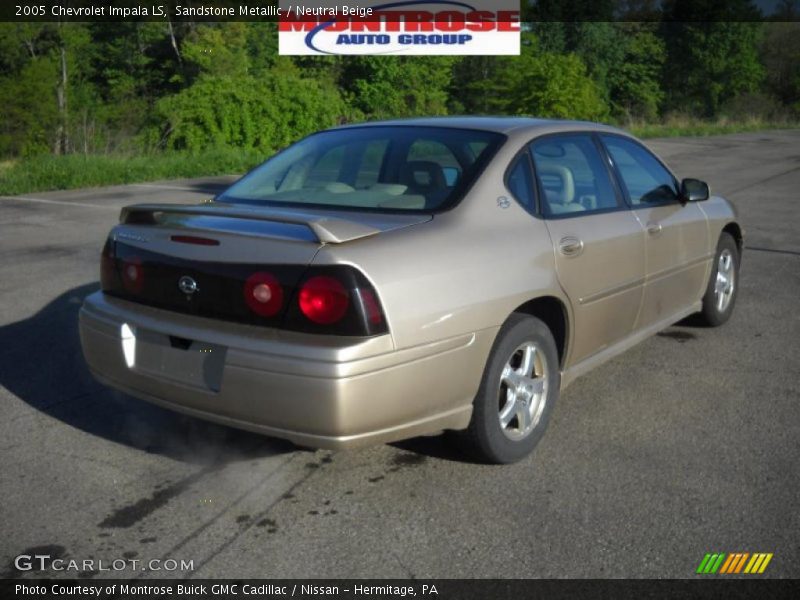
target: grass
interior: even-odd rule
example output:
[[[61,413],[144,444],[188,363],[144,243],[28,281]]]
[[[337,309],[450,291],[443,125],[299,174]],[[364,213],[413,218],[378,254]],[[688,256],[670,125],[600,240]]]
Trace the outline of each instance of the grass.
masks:
[[[244,173],[267,157],[263,153],[232,148],[209,150],[201,154],[166,153],[137,156],[91,155],[40,156],[12,161],[0,161],[0,195],[12,195],[49,190],[72,189],[170,179]]]
[[[235,174],[243,173],[268,157],[267,153],[231,148],[221,148],[207,151],[201,154],[188,154],[169,152],[136,156],[94,155],[41,156],[24,159],[0,161],[0,194],[5,196],[51,190],[84,188],[170,179]],[[756,118],[733,121],[722,119],[710,122],[675,115],[660,123],[631,122],[621,125],[639,137],[705,136],[785,128],[800,128],[798,121],[768,121]]]
[[[774,129],[791,129],[800,127],[800,123],[796,121],[770,121],[755,117],[743,120],[731,120],[724,118],[720,118],[714,121],[701,120],[682,116],[673,116],[660,123],[631,122],[622,126],[638,137],[644,138],[718,135],[759,131]]]

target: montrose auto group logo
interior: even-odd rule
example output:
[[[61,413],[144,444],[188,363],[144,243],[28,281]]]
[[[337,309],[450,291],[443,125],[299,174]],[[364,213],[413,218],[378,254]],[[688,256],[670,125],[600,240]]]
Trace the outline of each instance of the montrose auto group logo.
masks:
[[[363,1],[355,4],[320,2],[304,2],[281,1],[279,8],[279,52],[283,55],[518,55],[520,51],[520,13],[518,0],[474,0],[470,1],[448,0],[429,1],[411,0],[385,0]]]

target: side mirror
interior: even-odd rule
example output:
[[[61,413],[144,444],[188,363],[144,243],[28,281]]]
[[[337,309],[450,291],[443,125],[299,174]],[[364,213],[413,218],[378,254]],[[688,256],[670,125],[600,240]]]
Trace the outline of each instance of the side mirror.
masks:
[[[683,202],[690,202],[703,201],[708,199],[710,195],[709,185],[701,180],[688,178],[681,181],[680,192],[680,197]]]

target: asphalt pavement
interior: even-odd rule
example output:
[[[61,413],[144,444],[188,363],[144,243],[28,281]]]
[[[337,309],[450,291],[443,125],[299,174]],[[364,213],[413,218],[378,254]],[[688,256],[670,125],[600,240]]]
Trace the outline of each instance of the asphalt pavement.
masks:
[[[134,202],[192,202],[211,196],[232,178],[172,181],[65,192],[37,193],[0,201],[0,577],[76,576],[76,571],[19,572],[12,567],[15,556],[38,553],[73,560],[143,560],[136,568],[101,573],[101,577],[375,577],[420,578],[503,577],[691,577],[706,552],[773,552],[765,577],[800,577],[800,235],[800,130],[648,141],[681,176],[702,178],[738,206],[746,238],[737,307],[729,324],[712,330],[685,323],[670,328],[573,383],[562,396],[545,437],[531,457],[511,466],[474,465],[436,437],[337,453],[297,449],[290,444],[177,415],[103,387],[92,380],[81,357],[76,319],[82,298],[97,288],[100,248],[121,207]],[[139,570],[152,559],[193,561],[193,570]]]

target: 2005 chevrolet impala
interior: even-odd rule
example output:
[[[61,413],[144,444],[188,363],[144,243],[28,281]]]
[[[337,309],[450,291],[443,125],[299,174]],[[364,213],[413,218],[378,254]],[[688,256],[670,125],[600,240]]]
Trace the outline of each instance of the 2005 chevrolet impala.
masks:
[[[712,326],[728,320],[736,299],[742,232],[732,206],[697,179],[678,179],[656,156],[630,135],[610,127],[588,123],[514,118],[444,118],[386,122],[343,127],[311,135],[253,170],[212,201],[201,205],[136,205],[124,208],[102,251],[101,291],[86,298],[79,317],[85,359],[98,379],[135,396],[195,416],[317,447],[342,448],[452,430],[480,459],[507,463],[527,455],[541,438],[562,386],[680,318],[698,312]]]

